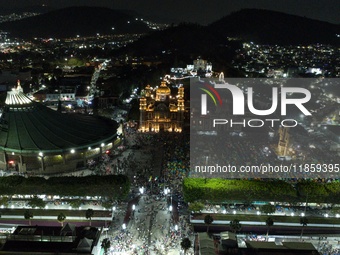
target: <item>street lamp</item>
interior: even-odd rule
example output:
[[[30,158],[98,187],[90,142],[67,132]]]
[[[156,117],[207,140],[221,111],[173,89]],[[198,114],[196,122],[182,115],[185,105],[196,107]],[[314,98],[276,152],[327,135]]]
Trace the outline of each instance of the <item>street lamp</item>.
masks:
[[[170,189],[168,189],[168,191],[170,194],[170,199],[171,201],[170,200],[172,206],[172,195]]]
[[[112,208],[112,220],[116,219],[115,218],[115,212],[116,208],[114,205]]]
[[[41,165],[42,171],[43,173],[45,167],[44,164],[45,166],[44,161],[44,156],[43,152],[39,152],[38,154],[38,158],[42,159],[41,160]]]
[[[172,209],[172,205],[169,206],[169,210],[171,213]]]
[[[178,229],[178,225],[175,225],[175,231],[179,230]]]
[[[132,205],[132,209],[134,212],[135,208],[135,204]]]
[[[126,224],[124,222],[122,225],[122,229],[125,230],[126,228]]]
[[[309,191],[306,196],[306,198],[304,210],[304,214],[306,214],[307,207],[308,203],[308,199]]]

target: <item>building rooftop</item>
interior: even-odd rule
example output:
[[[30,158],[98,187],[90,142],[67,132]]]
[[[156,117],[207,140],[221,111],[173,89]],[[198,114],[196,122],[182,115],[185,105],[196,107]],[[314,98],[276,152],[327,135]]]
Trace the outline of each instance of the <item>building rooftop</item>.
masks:
[[[9,235],[1,250],[0,254],[67,254],[91,254],[93,246],[97,244],[100,232],[97,228],[91,227],[76,227],[68,223],[63,227],[41,226],[18,226],[13,234]],[[73,231],[64,232],[65,226],[69,226]]]
[[[116,132],[118,125],[116,122],[109,119],[79,114],[65,114],[52,110],[45,106],[29,99],[18,86],[17,89],[8,92],[2,115],[0,119],[0,149],[8,152],[29,153],[59,153],[67,151],[71,149],[84,149],[93,146],[99,147],[102,143],[111,142],[116,136]]]

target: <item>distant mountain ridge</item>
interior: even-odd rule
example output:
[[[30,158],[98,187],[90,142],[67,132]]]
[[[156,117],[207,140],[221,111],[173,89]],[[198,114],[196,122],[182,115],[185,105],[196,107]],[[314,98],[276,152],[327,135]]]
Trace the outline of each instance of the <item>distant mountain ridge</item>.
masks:
[[[44,5],[37,5],[33,6],[29,6],[17,8],[1,8],[0,11],[0,15],[8,15],[14,13],[21,14],[19,13],[27,12],[44,13],[49,12],[55,10],[55,8]]]
[[[175,59],[192,59],[201,56],[206,59],[214,59],[214,63],[218,59],[220,63],[231,58],[235,49],[241,47],[240,42],[252,42],[260,44],[285,45],[301,45],[321,43],[326,44],[339,45],[340,38],[335,35],[340,33],[340,26],[338,25],[297,16],[272,11],[252,9],[244,9],[227,16],[207,26],[202,26],[197,24],[183,23],[165,30],[152,33],[143,37],[131,44],[118,50],[120,54],[130,54],[142,57],[142,56],[157,55],[161,58],[172,54]]]
[[[45,38],[52,37],[62,38],[73,37],[77,35],[86,36],[93,36],[97,34],[130,33],[143,33],[151,31],[144,22],[136,19],[125,11],[114,10],[103,7],[92,7],[82,6],[80,7],[72,7],[56,10],[36,16],[12,22],[7,22],[0,24],[0,29],[7,31],[9,31],[12,36],[23,38],[41,37]]]
[[[252,41],[256,43],[285,45],[294,44],[312,44],[317,43],[339,45],[340,38],[335,35],[340,33],[340,25],[325,22],[279,12],[259,9],[244,9],[233,13],[212,23],[207,26],[193,25],[193,32],[185,32],[183,26],[177,26],[169,28],[167,32],[161,31],[151,32],[148,52],[152,51],[152,47],[166,50],[168,45],[172,44],[171,40],[177,44],[173,48],[181,49],[181,47],[198,49],[207,46],[207,40],[210,40],[212,45],[219,45],[219,47],[228,44],[228,38],[235,38],[244,41]],[[0,30],[10,31],[11,35],[24,38],[39,37],[57,37],[62,38],[69,37],[73,37],[78,34],[82,36],[92,36],[98,33],[102,34],[125,33],[147,33],[151,31],[145,23],[139,20],[135,20],[135,12],[124,10],[114,10],[102,7],[70,7],[53,11],[37,16],[17,21],[4,23],[0,24]],[[197,39],[204,41],[202,45]],[[210,39],[204,39],[206,35]],[[146,37],[145,41],[149,41]]]
[[[290,44],[309,44],[314,43],[339,44],[340,41],[336,34],[340,34],[340,25],[332,24],[327,22],[315,20],[309,18],[292,15],[279,12],[259,9],[244,9],[237,12],[235,12],[219,20],[210,24],[207,28],[217,35],[232,37],[237,37],[243,40],[266,44],[277,44],[281,45]]]

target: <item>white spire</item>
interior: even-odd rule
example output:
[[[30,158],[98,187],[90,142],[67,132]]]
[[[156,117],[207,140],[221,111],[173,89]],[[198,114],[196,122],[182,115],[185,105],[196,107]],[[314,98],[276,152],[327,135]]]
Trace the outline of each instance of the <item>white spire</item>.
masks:
[[[20,80],[17,81],[17,86],[16,90],[19,92],[23,93],[23,90],[20,83]]]
[[[20,84],[20,80],[18,80],[17,83],[17,88],[13,88],[12,91],[8,91],[5,103],[7,105],[22,105],[31,104],[32,102],[23,92],[23,90]]]
[[[224,82],[224,74],[222,71],[219,75],[219,80],[220,82]]]

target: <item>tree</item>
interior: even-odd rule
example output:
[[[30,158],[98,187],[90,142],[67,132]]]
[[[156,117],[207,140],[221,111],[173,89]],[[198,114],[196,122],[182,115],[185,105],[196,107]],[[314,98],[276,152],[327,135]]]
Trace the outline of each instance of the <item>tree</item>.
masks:
[[[230,225],[230,229],[233,233],[237,233],[236,232],[241,230],[242,226],[240,223],[241,222],[237,219],[233,219],[235,220],[230,221],[229,227]]]
[[[25,195],[28,191],[34,195],[41,194],[51,194],[63,196],[93,196],[110,197],[114,199],[118,198],[122,200],[128,197],[130,189],[130,179],[125,175],[111,175],[95,176],[91,176],[73,177],[74,176],[52,177],[46,179],[39,177],[30,177],[26,178],[22,176],[7,176],[1,177],[0,188],[2,195],[7,195],[8,190],[15,190],[15,194]],[[36,196],[31,198],[29,202],[33,208],[38,207],[45,207],[46,203]],[[34,204],[34,201],[44,202],[40,204]],[[84,192],[84,187],[87,187],[85,194]]]
[[[59,97],[58,101],[57,112],[62,112],[62,103]]]
[[[25,210],[24,214],[24,218],[29,221],[29,225],[31,225],[31,220],[33,217],[33,213],[29,210]]]
[[[91,220],[94,214],[94,213],[93,209],[88,209],[85,214],[86,219],[89,219],[90,221],[90,227],[91,225]]]
[[[111,210],[113,206],[113,202],[111,201],[103,201],[102,203],[102,207],[104,207],[106,209],[110,209]]]
[[[301,217],[300,219],[300,223],[302,226],[300,238],[300,240],[302,239],[304,228],[305,227],[308,225],[308,218],[304,216],[305,217]]]
[[[82,202],[82,200],[80,199],[75,199],[70,201],[69,202],[70,206],[73,208],[77,209],[81,206]]]
[[[309,206],[308,205],[308,202],[323,202],[325,197],[329,198],[327,197],[329,196],[329,192],[326,188],[325,184],[316,182],[309,180],[302,180],[296,184],[296,187],[300,197],[301,200],[305,202],[305,207]]]
[[[276,209],[274,205],[270,204],[267,204],[263,205],[260,207],[260,211],[261,213],[270,214],[275,213]]]
[[[62,227],[63,225],[64,220],[65,222],[66,217],[63,213],[60,213],[57,217],[58,222],[62,223],[61,224]]]
[[[107,238],[103,239],[103,240],[101,244],[101,248],[105,249],[104,250],[104,253],[107,254],[107,252],[111,245],[110,240]]]
[[[33,197],[33,199],[32,197],[28,203],[28,205],[32,207],[32,208],[36,208],[36,207],[40,208],[44,208],[46,204],[47,203],[42,200],[44,199],[39,198],[36,196]]]
[[[340,214],[340,207],[334,206],[333,206],[330,211],[332,214],[337,215],[335,214]]]
[[[266,220],[267,231],[266,238],[268,242],[269,228],[274,225],[274,222],[272,218],[270,217],[269,216]]]
[[[184,254],[186,254],[187,250],[190,249],[192,244],[189,238],[185,237],[187,238],[183,238],[180,244],[182,249],[184,250]]]
[[[207,232],[209,232],[209,229],[210,223],[211,225],[214,220],[213,217],[209,214],[207,214],[204,219],[204,221],[207,226]]]
[[[8,207],[6,206],[8,206],[9,198],[7,196],[3,196],[0,200],[0,206]]]
[[[203,208],[204,210],[204,204],[200,202],[192,202],[191,204],[190,202],[189,209],[190,211],[194,212],[198,212],[202,210]]]

